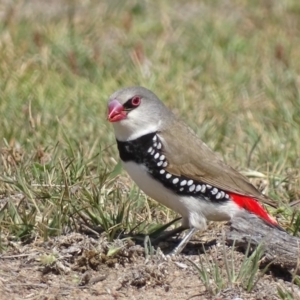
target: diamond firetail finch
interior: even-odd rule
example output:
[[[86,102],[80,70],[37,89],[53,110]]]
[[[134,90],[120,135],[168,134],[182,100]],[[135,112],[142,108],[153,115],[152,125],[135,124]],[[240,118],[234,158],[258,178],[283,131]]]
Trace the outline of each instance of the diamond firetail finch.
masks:
[[[207,221],[222,221],[229,220],[242,210],[256,215],[271,225],[279,227],[277,222],[265,209],[262,204],[275,205],[272,201],[256,189],[245,176],[223,162],[205,143],[201,141],[191,129],[171,112],[156,95],[146,88],[136,86],[122,89],[111,95],[108,104],[108,119],[113,125],[115,135],[121,160],[125,169],[134,181],[147,195],[180,214],[182,218],[181,229],[189,229],[188,233],[172,253],[180,253],[183,248],[192,236],[196,230],[205,230],[207,226]]]

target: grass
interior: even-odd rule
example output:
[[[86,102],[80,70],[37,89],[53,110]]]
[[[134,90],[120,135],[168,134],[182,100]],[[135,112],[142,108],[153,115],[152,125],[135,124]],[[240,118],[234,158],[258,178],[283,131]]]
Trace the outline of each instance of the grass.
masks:
[[[279,1],[188,1],[163,1],[155,3],[148,1],[113,1],[67,1],[48,4],[39,1],[33,9],[20,0],[4,6],[0,24],[0,144],[1,148],[0,169],[0,249],[5,252],[11,240],[29,241],[40,238],[46,240],[50,237],[78,230],[83,226],[93,229],[100,227],[113,241],[121,232],[150,233],[173,219],[174,214],[140,193],[120,167],[112,129],[106,118],[106,100],[114,91],[125,86],[142,85],[152,89],[171,108],[188,123],[211,148],[220,153],[224,160],[245,173],[255,185],[279,203],[279,209],[270,211],[289,232],[299,236],[299,209],[288,205],[300,197],[300,151],[300,97],[299,92],[300,46],[300,7],[297,0]]]
[[[242,286],[247,292],[251,292],[262,275],[264,274],[268,267],[267,267],[258,275],[260,260],[263,255],[262,245],[259,245],[250,255],[250,244],[249,244],[245,254],[245,256],[241,264],[238,268],[235,264],[238,259],[234,250],[234,244],[231,252],[227,254],[227,250],[225,246],[225,238],[222,246],[224,263],[225,263],[225,268],[219,266],[218,259],[219,254],[218,249],[211,260],[208,256],[204,248],[204,255],[199,257],[199,266],[191,261],[198,272],[201,280],[204,284],[207,290],[213,295],[215,295],[227,288],[231,288],[234,286]]]

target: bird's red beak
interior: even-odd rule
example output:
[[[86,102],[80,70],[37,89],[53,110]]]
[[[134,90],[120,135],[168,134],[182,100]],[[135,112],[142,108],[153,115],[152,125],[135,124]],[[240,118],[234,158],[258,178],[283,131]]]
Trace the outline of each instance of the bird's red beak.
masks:
[[[125,111],[123,106],[116,100],[113,100],[109,102],[108,107],[108,118],[109,122],[117,122],[125,118],[126,118],[127,115]]]

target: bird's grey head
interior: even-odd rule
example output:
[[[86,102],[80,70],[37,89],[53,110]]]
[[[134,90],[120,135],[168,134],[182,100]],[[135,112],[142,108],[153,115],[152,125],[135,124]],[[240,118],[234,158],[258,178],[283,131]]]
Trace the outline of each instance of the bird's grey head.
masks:
[[[147,133],[158,131],[166,125],[172,114],[158,98],[156,95],[149,90],[143,87],[135,86],[137,87],[130,87],[119,90],[110,96],[108,104],[108,120],[113,123],[116,138],[120,141],[126,141],[135,139]]]

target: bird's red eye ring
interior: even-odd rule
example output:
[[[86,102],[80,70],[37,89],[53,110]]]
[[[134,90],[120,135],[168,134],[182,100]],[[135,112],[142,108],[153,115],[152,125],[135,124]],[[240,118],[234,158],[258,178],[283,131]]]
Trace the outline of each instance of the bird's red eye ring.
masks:
[[[134,96],[131,100],[131,104],[136,107],[137,106],[139,106],[141,102],[141,98],[138,96]]]

